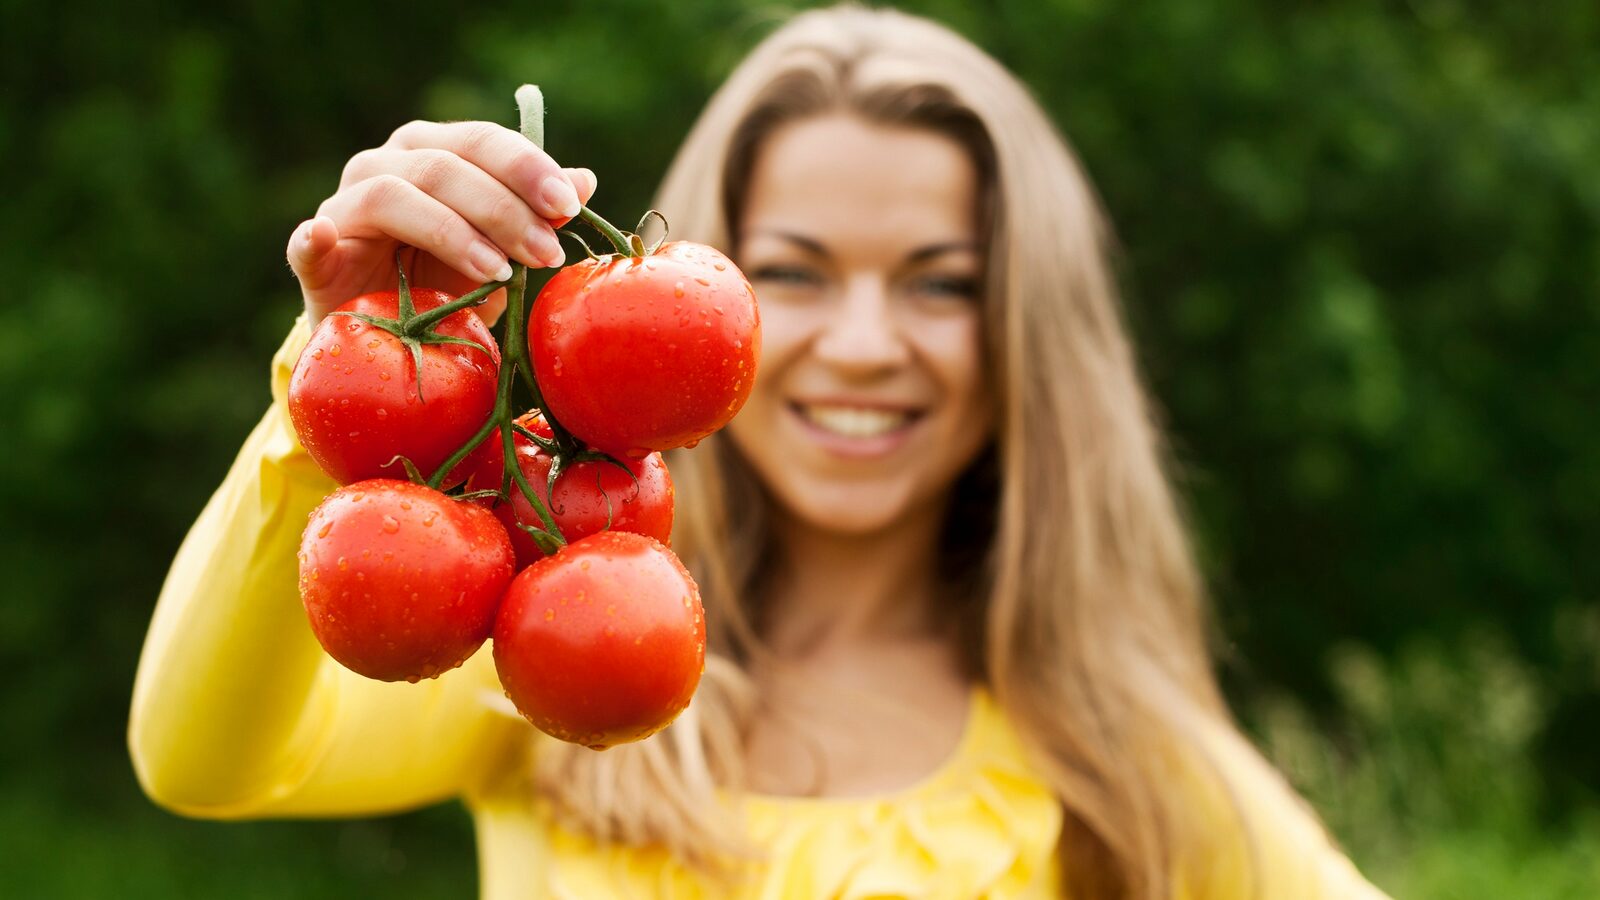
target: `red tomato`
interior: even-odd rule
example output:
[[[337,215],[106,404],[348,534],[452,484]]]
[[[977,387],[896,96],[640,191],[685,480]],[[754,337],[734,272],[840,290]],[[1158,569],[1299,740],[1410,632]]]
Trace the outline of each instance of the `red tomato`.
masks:
[[[539,293],[530,316],[528,340],[536,375],[548,412],[582,441],[612,454],[639,457],[649,452],[691,446],[727,423],[747,399],[754,381],[761,332],[755,295],[748,281],[727,257],[707,245],[672,241],[646,257],[583,261],[562,270]]]
[[[654,452],[641,459],[622,459],[628,472],[606,461],[586,461],[569,465],[556,479],[553,500],[547,489],[552,458],[524,436],[514,436],[517,460],[524,476],[549,509],[564,538],[570,543],[607,529],[616,530],[642,534],[669,546],[674,512],[672,482],[662,455]],[[497,502],[492,508],[509,532],[520,569],[545,556],[531,537],[515,523],[543,528],[543,522],[519,489],[513,484],[509,502]],[[485,453],[468,481],[468,490],[494,490],[501,486],[503,459],[497,435],[493,452]],[[553,434],[541,416],[530,412],[517,420],[520,424],[544,438]]]
[[[510,584],[495,624],[493,650],[498,675],[510,699],[530,722],[552,736],[596,749],[642,739],[668,725],[689,703],[704,668],[705,625],[698,588],[675,554],[652,539],[625,532],[607,531],[574,542],[523,570]]]
[[[390,332],[348,316],[329,315],[317,327],[297,363],[289,385],[288,408],[298,438],[323,471],[342,484],[373,478],[406,478],[401,464],[388,465],[398,455],[410,459],[426,477],[473,435],[494,410],[500,352],[486,325],[470,310],[460,310],[433,327],[439,334],[471,340],[484,350],[449,344],[422,345],[422,393],[419,399],[415,363],[409,350]],[[391,319],[398,314],[398,293],[392,290],[362,295],[338,309]],[[412,296],[418,314],[455,299],[440,291],[413,287]]]
[[[514,554],[507,534],[497,519],[483,508],[451,499],[440,492],[404,481],[381,479],[355,483],[333,492],[311,515],[299,549],[299,589],[314,633],[329,655],[356,673],[385,682],[435,677],[465,662],[490,634],[498,604],[514,572]]]

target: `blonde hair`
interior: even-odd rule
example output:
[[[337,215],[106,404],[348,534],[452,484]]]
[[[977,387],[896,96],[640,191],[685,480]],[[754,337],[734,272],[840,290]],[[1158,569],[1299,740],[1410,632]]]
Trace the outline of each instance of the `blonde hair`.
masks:
[[[934,129],[972,152],[987,189],[981,224],[988,247],[985,330],[998,416],[993,450],[957,485],[957,501],[975,498],[989,537],[951,576],[967,587],[968,655],[1063,803],[1062,869],[1074,897],[1166,897],[1175,862],[1205,845],[1205,828],[1177,791],[1164,791],[1175,746],[1198,745],[1197,729],[1231,726],[1209,662],[1202,592],[1180,515],[1162,465],[1161,444],[1122,324],[1098,201],[1067,145],[1018,81],[974,45],[938,24],[891,11],[846,6],[800,14],[757,46],[713,97],[674,160],[657,199],[676,236],[732,249],[746,177],[763,138],[788,121],[841,111],[886,124]],[[600,840],[664,844],[686,858],[703,860],[739,847],[737,825],[717,799],[717,787],[738,787],[743,753],[741,728],[756,698],[742,667],[761,651],[755,624],[769,552],[762,491],[729,442],[715,438],[670,459],[679,501],[674,543],[701,585],[712,630],[706,676],[690,710],[661,736],[604,753],[544,745],[536,756],[540,788],[564,815]],[[950,550],[970,549],[971,531]]]

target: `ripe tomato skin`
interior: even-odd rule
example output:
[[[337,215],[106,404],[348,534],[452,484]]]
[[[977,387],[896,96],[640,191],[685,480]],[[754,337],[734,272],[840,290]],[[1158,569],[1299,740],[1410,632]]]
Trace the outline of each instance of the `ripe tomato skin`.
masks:
[[[517,461],[525,478],[545,503],[566,541],[572,542],[607,529],[609,500],[609,529],[645,535],[669,547],[674,514],[673,485],[662,454],[653,452],[641,459],[621,458],[628,471],[604,461],[586,461],[569,465],[556,479],[553,496],[546,490],[552,458],[527,439],[518,434],[514,438]],[[519,569],[546,555],[517,523],[543,528],[542,520],[514,484],[509,501],[494,503],[492,509],[510,534]],[[491,437],[495,444],[493,452],[485,453],[468,480],[467,490],[492,490],[500,487],[503,461],[497,438]],[[519,417],[518,422],[543,438],[552,436],[548,424],[535,412]]]
[[[422,347],[422,399],[418,395],[415,365],[410,353],[394,335],[352,317],[329,315],[318,325],[292,371],[287,406],[298,438],[322,469],[342,485],[373,478],[405,478],[401,464],[387,465],[398,455],[404,455],[427,476],[476,431],[494,410],[500,351],[486,325],[471,311],[462,309],[434,326],[438,333],[475,341],[487,353],[459,345],[433,344]],[[338,309],[394,319],[398,310],[398,292],[382,291],[355,298]],[[439,290],[412,288],[416,312],[425,312],[455,298]]]
[[[299,549],[299,589],[313,631],[328,654],[352,671],[384,682],[435,677],[465,662],[490,634],[501,596],[514,573],[514,554],[504,528],[489,511],[406,481],[379,479],[353,483],[334,492],[312,512]]]
[[[564,269],[548,282],[535,301],[529,323],[528,340],[535,372],[548,411],[571,432],[590,445],[614,455],[638,457],[650,452],[692,445],[729,422],[751,393],[759,353],[760,323],[754,292],[746,278],[728,258],[708,245],[672,241],[646,257],[584,261]]]
[[[554,555],[533,563],[511,582],[495,623],[493,649],[497,670],[509,698],[532,724],[556,738],[597,749],[643,739],[669,724],[689,704],[704,668],[705,623],[697,586],[676,555],[653,539],[625,532],[606,531],[569,544]]]

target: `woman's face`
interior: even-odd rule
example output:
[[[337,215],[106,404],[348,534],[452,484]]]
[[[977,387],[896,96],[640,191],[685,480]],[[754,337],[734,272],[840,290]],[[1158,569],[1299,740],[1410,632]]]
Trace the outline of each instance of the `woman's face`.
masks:
[[[729,427],[733,441],[786,512],[812,527],[845,534],[872,534],[936,512],[958,476],[990,438],[992,414],[981,349],[982,262],[975,225],[978,184],[974,164],[958,143],[931,130],[876,125],[842,114],[802,120],[782,127],[764,140],[754,164],[738,244],[738,262],[755,286],[762,317],[762,355],[752,395]]]

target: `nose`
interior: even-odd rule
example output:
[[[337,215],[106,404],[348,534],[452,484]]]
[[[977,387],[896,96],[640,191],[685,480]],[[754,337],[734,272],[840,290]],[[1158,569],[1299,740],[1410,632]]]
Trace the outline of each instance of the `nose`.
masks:
[[[890,291],[885,277],[880,273],[854,273],[846,279],[838,302],[833,304],[830,317],[821,330],[812,350],[818,358],[843,374],[859,377],[871,376],[905,365],[910,359],[909,347],[893,314]]]

